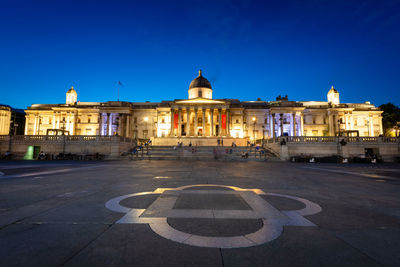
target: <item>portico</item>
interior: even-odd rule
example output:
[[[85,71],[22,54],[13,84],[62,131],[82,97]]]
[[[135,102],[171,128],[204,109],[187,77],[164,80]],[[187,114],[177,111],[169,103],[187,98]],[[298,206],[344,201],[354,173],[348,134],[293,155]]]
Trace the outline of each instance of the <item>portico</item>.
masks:
[[[177,101],[172,105],[170,113],[171,114],[170,127],[170,137],[213,137],[217,136],[221,137],[225,136],[229,136],[229,105],[223,101],[197,98],[198,99],[194,99]]]

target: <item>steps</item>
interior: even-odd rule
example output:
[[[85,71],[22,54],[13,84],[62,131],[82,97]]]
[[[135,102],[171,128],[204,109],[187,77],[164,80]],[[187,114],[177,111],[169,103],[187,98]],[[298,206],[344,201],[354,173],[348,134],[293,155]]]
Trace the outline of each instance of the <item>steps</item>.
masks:
[[[144,147],[143,151],[139,151],[134,155],[125,156],[124,158],[135,160],[186,160],[190,161],[194,160],[207,161],[212,161],[216,160],[225,161],[267,161],[271,160],[276,161],[280,160],[273,154],[266,150],[255,152],[254,148],[250,149],[249,147],[238,147],[234,148],[230,147],[205,146],[197,147],[188,147],[190,146],[182,147],[160,146],[150,146],[148,149]],[[248,152],[248,158],[242,158],[242,154]]]

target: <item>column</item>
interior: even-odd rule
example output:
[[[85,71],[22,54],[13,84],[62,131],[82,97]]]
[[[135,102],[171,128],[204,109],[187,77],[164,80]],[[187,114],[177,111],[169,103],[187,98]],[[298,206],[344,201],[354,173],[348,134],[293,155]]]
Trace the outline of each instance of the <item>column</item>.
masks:
[[[196,136],[197,138],[198,134],[198,109],[196,106],[194,109],[194,116],[195,114],[194,121],[194,136]]]
[[[175,113],[174,109],[171,108],[170,113],[170,135],[171,137],[174,136],[174,113]]]
[[[190,136],[190,107],[187,107],[186,110],[187,119],[186,128],[186,136]]]
[[[35,114],[34,127],[33,135],[36,135],[37,129],[37,118],[38,118]]]
[[[210,108],[210,118],[211,116],[210,123],[210,136],[214,136],[214,125],[213,120],[214,112],[213,108]]]
[[[380,135],[383,135],[383,129],[382,122],[382,118],[383,117],[379,116],[379,125],[380,129],[379,127],[380,131]],[[397,133],[396,134],[397,136]]]
[[[182,132],[181,129],[182,129],[181,125],[182,121],[181,118],[182,114],[182,110],[180,107],[178,110],[178,137],[181,137]]]
[[[218,125],[219,123],[218,130],[219,128],[218,132],[218,136],[221,136],[222,134],[222,110],[220,109],[218,109]]]
[[[304,117],[303,113],[301,113],[300,118],[300,136],[304,136]]]
[[[275,113],[272,113],[272,129],[273,137],[275,140],[276,136],[276,132],[275,127],[276,122]]]
[[[345,130],[348,130],[350,128],[348,127],[349,121],[348,114],[346,111],[344,115],[345,117]]]
[[[100,136],[104,135],[104,131],[103,122],[104,124],[103,117],[103,113],[100,113],[99,124],[99,134]]]
[[[117,130],[118,136],[122,136],[123,124],[124,114],[118,114],[118,118],[117,116],[118,121],[117,125],[118,129]]]
[[[350,130],[354,130],[354,118],[352,114],[350,114]]]
[[[129,137],[129,132],[130,124],[129,126],[130,118],[130,114],[127,114],[126,117],[126,121],[125,125],[126,125],[125,133],[125,137]]]
[[[60,112],[57,116],[58,120],[57,118],[57,127],[55,128],[60,129],[60,119],[61,121]]]
[[[292,113],[292,120],[293,134],[291,135],[295,136],[297,135],[296,132],[296,113]]]
[[[283,115],[281,112],[280,116],[280,120],[279,118],[280,124],[280,136],[283,136]]]
[[[106,130],[107,128],[106,132],[106,135],[110,135],[110,124],[111,114],[107,113],[106,112],[107,120],[107,126]]]
[[[226,112],[226,136],[230,136],[230,120],[229,111],[227,108],[225,112]]]
[[[369,116],[369,122],[370,134],[368,135],[373,136],[374,136],[373,120],[373,117],[371,116]]]
[[[28,129],[29,121],[30,117],[28,116],[26,116],[25,119],[25,124],[24,135],[27,135],[28,133]]]
[[[73,113],[69,116],[71,116],[70,121],[70,135],[75,135],[75,130],[74,132],[75,124],[75,114]]]
[[[202,132],[202,136],[206,136],[206,128],[205,119],[205,115],[206,109],[202,107],[202,128],[203,126]]]
[[[329,114],[328,117],[328,121],[329,125],[328,123],[329,131],[329,136],[335,136],[334,127],[334,120],[332,114]]]
[[[241,128],[242,134],[241,136],[243,139],[244,135],[244,114],[242,110],[241,124]]]

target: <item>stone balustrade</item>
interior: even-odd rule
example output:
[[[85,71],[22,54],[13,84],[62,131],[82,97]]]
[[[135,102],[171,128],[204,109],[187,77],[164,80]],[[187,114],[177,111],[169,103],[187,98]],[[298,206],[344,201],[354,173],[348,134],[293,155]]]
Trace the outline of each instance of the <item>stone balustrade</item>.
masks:
[[[4,135],[0,135],[0,142],[9,142],[11,137],[12,143],[25,143],[23,142],[36,143],[42,142],[51,143],[60,143],[64,142],[135,142],[135,140],[130,138],[119,136],[88,136],[82,135],[76,136],[72,136],[64,135],[66,136],[58,135],[20,135],[14,136]]]
[[[348,143],[400,143],[400,137],[347,137],[343,136],[339,137],[335,136],[284,136],[282,137],[272,138],[265,140],[265,143],[279,143],[284,140],[285,142],[289,143],[335,143],[339,142],[343,140]]]

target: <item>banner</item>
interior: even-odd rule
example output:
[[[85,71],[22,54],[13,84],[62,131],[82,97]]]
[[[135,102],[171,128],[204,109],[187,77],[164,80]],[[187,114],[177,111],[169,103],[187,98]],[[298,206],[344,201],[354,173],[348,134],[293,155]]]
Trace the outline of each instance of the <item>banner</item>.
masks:
[[[178,127],[178,120],[179,119],[178,115],[179,117],[178,113],[175,113],[174,116],[174,128],[177,129]]]
[[[222,114],[221,118],[222,128],[222,129],[226,129],[226,114]]]

